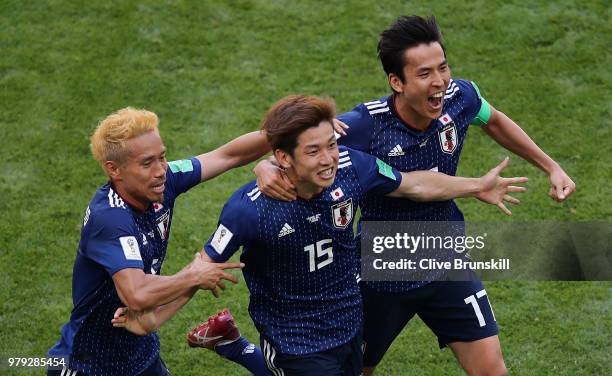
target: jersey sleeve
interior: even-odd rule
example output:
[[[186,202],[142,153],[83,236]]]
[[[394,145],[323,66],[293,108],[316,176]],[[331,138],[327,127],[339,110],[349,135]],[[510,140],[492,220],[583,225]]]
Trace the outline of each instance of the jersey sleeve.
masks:
[[[379,195],[385,195],[397,190],[402,180],[401,172],[390,166],[381,160],[368,154],[358,151],[349,149],[349,153],[351,161],[356,171],[361,187],[367,192]]]
[[[83,250],[86,257],[103,266],[111,276],[122,269],[129,268],[136,268],[143,269],[144,267],[140,251],[139,241],[139,233],[130,215],[126,210],[119,208],[106,210],[97,213],[90,218],[87,231],[88,237],[85,249]]]
[[[212,259],[216,262],[225,262],[242,246],[246,244],[251,240],[256,239],[257,233],[258,223],[255,206],[247,195],[247,191],[243,188],[235,193],[228,201],[223,208],[219,219],[217,228],[204,245],[204,250],[208,255]]]
[[[352,111],[344,113],[338,116],[339,120],[347,124],[350,128],[346,130],[347,135],[345,136],[339,135],[337,140],[339,144],[359,151],[368,152],[370,145],[370,141],[372,138],[373,124],[373,120],[366,107],[362,104],[360,104],[353,109]]]
[[[468,119],[471,119],[470,123],[473,125],[482,126],[486,125],[492,115],[490,104],[482,96],[477,85],[472,81],[456,80],[457,85],[460,87],[464,97],[464,104],[466,108]]]
[[[166,175],[166,193],[170,193],[175,197],[187,191],[196,185],[201,182],[201,165],[198,159],[193,157],[189,159],[172,161],[168,163],[168,169]]]

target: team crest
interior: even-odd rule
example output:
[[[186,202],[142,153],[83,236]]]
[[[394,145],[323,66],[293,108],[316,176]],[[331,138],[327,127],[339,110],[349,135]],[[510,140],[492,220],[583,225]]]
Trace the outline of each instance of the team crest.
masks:
[[[336,228],[340,228],[344,229],[349,225],[353,217],[352,197],[340,203],[336,204],[332,206],[332,211],[333,223]]]
[[[443,114],[438,120],[443,124],[443,129],[439,133],[439,137],[441,148],[443,152],[449,154],[453,154],[457,146],[457,133],[456,129],[455,124],[448,114]]]

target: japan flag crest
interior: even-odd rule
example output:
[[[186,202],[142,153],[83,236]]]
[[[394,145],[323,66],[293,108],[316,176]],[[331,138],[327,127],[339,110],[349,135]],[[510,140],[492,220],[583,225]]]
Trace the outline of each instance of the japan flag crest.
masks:
[[[333,190],[330,194],[333,201],[337,201],[338,200],[344,196],[344,194],[341,188],[339,186],[337,189]]]
[[[443,114],[438,120],[442,123],[443,127],[439,132],[439,137],[441,148],[444,153],[451,154],[456,150],[457,144],[457,133],[455,124],[452,119],[448,114]]]

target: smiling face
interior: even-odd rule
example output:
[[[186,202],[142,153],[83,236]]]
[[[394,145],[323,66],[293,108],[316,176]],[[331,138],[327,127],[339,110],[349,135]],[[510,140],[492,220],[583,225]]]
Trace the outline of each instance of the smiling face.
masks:
[[[425,128],[429,125],[430,121],[441,116],[445,92],[450,80],[450,69],[441,45],[437,41],[427,44],[423,43],[405,50],[403,56],[405,63],[403,68],[404,80],[392,73],[389,76],[389,82],[396,93],[396,107],[402,118],[409,121],[411,125],[420,129]]]
[[[165,147],[158,132],[151,131],[126,141],[127,154],[125,160],[121,162],[107,161],[105,166],[117,192],[131,204],[141,210],[145,210],[151,203],[163,201],[163,195],[165,188],[166,173],[168,166],[165,156]]]
[[[337,144],[332,125],[329,121],[325,120],[320,122],[317,126],[308,128],[301,133],[297,138],[297,145],[291,154],[279,149],[275,150],[275,155],[281,166],[286,169],[287,174],[292,181],[296,186],[298,191],[298,195],[308,198],[319,193],[324,189],[332,185],[336,175],[339,158],[339,153]]]

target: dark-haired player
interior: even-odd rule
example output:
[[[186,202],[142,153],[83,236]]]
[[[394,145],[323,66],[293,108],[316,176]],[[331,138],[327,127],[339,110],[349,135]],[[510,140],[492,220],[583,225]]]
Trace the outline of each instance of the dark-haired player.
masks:
[[[559,165],[541,150],[517,124],[484,100],[473,82],[452,78],[438,27],[434,18],[426,19],[416,16],[400,18],[380,35],[378,54],[393,92],[387,96],[358,105],[350,112],[340,115],[339,119],[350,126],[345,135],[337,140],[340,144],[368,153],[401,171],[436,171],[455,176],[463,143],[470,124],[478,125],[499,144],[530,162],[547,173],[551,184],[549,195],[557,201],[563,201],[574,192],[576,186]],[[480,281],[450,283],[423,281],[419,282],[363,282],[362,287],[364,309],[365,375],[371,373],[393,341],[412,317],[417,313],[437,336],[441,347],[449,346],[468,374],[505,374],[506,370],[501,351],[495,319],[485,291]],[[463,221],[463,215],[452,200],[437,202],[417,202],[368,194],[363,202],[361,220],[432,221]],[[264,193],[282,197],[293,188],[286,178],[279,178],[279,171],[268,162],[262,162],[257,168],[259,186]],[[509,211],[501,201],[497,206],[508,215]]]

